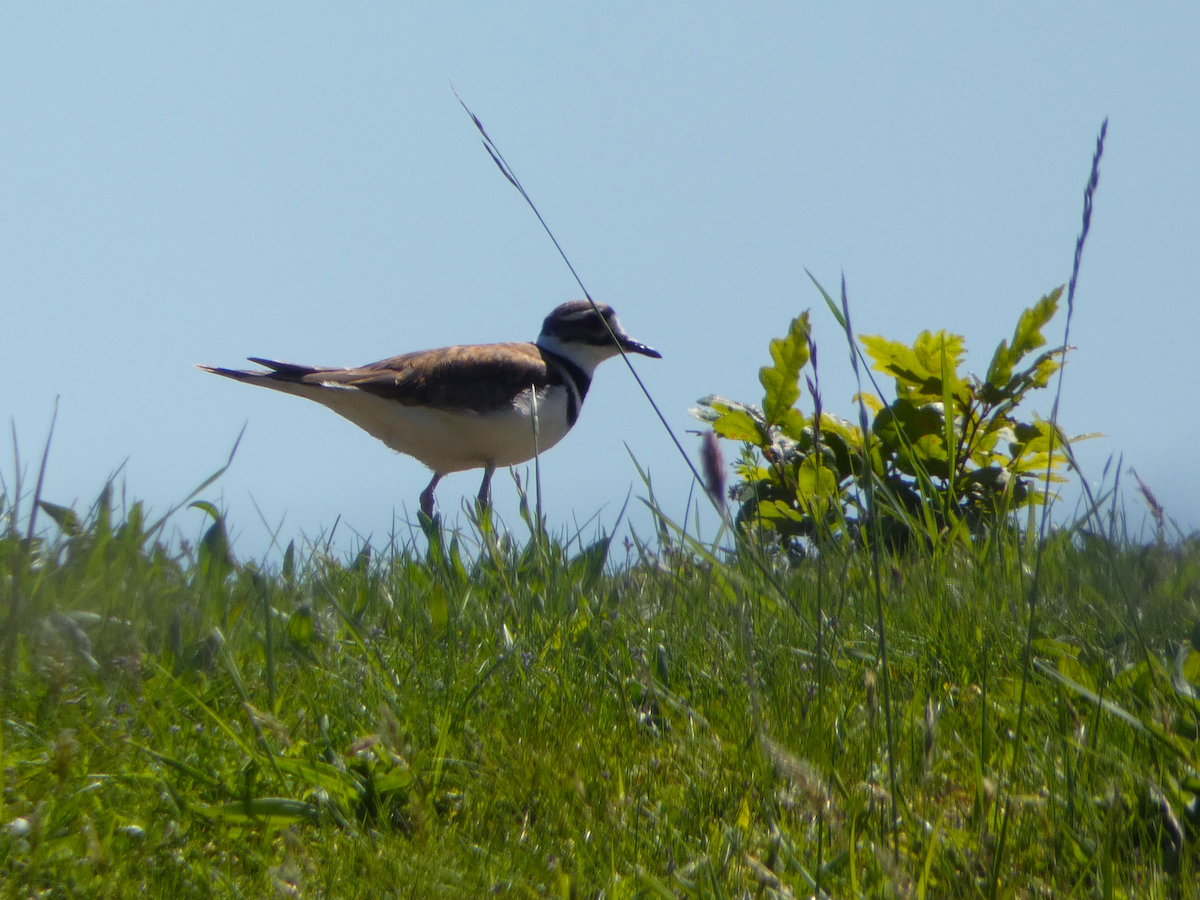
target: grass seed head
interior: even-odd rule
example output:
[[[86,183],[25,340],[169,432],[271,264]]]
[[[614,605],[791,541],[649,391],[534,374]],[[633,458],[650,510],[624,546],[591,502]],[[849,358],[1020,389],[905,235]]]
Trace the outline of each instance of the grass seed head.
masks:
[[[1143,497],[1160,532],[1165,528],[1165,511],[1163,506],[1158,502],[1156,497],[1150,488],[1131,467],[1130,471],[1134,476],[1137,482],[1139,491]]]
[[[710,430],[702,435],[701,457],[702,469],[705,480],[705,488],[712,498],[723,508],[726,501],[726,477],[724,460],[720,445],[720,439],[716,433]]]
[[[804,799],[812,812],[822,812],[835,811],[832,796],[827,786],[814,766],[807,761],[793,754],[771,739],[764,736],[760,739],[764,751],[772,763],[778,775],[789,780]]]

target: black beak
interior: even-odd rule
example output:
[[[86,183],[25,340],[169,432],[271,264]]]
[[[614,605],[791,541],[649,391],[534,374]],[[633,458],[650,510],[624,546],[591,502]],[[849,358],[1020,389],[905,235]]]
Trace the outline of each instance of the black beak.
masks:
[[[626,352],[639,354],[654,358],[662,358],[661,353],[643,344],[622,336],[620,345]]]

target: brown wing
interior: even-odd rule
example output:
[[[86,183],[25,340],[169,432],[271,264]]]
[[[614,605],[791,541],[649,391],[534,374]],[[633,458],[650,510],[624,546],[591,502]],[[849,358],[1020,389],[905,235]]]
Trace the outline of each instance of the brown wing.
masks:
[[[562,377],[555,368],[549,370],[539,350],[533,343],[505,343],[498,344],[450,347],[406,354],[358,368],[313,372],[302,377],[306,383],[341,384],[407,405],[425,405],[460,409],[489,410],[509,405],[515,392],[532,385],[540,389]]]

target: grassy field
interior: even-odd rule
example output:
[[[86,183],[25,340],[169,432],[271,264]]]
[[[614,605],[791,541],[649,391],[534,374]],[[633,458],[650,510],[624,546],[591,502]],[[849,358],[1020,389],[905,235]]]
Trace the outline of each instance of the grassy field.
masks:
[[[879,405],[874,426],[824,418],[807,313],[770,347],[762,407],[706,397],[714,434],[755,445],[772,467],[742,466],[742,530],[700,538],[659,517],[655,534],[616,545],[605,535],[549,534],[525,504],[515,525],[465,515],[454,528],[433,522],[346,557],[321,544],[287,548],[278,565],[233,558],[222,512],[199,500],[212,523],[193,547],[106,488],[87,513],[36,501],[42,486],[0,490],[0,897],[606,898],[1199,897],[1200,763],[1200,539],[1168,536],[1162,509],[1142,485],[1157,530],[1152,540],[1130,540],[1115,488],[1073,524],[1049,532],[1017,511],[1062,446],[1056,419],[1076,285],[1107,123],[1098,138],[1075,255],[1062,344],[1016,366],[1041,346],[1063,288],[1026,310],[981,380],[955,374],[965,348],[957,335],[922,332],[912,347],[871,336],[856,341],[843,282],[840,305],[817,286],[845,333],[856,376],[863,365],[895,377],[897,401]],[[1012,411],[1059,373],[1051,419],[1019,422]],[[802,372],[816,411],[799,413]]]
[[[1200,681],[1200,654],[1192,649],[1200,550],[1192,541],[1129,543],[1118,515],[1054,533],[1042,546],[1035,626],[1029,631],[1035,543],[1013,528],[969,544],[882,559],[878,579],[869,553],[843,548],[804,558],[713,548],[665,527],[647,543],[621,546],[469,521],[339,559],[320,547],[290,548],[275,570],[229,557],[220,516],[198,546],[169,550],[136,503],[117,510],[107,489],[93,511],[78,517],[49,506],[59,525],[26,542],[29,497],[0,500],[0,588],[5,609],[0,897],[773,897],[1196,897],[1197,707],[1190,680]]]

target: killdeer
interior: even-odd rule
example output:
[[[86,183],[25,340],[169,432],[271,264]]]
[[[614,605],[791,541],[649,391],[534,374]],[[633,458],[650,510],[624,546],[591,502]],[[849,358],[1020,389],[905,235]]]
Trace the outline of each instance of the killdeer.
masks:
[[[434,489],[445,474],[476,468],[485,469],[478,500],[485,504],[495,468],[523,463],[558,443],[575,423],[598,364],[622,351],[660,359],[662,354],[628,337],[610,306],[582,300],[563,303],[546,317],[536,342],[455,346],[405,354],[357,368],[326,368],[249,358],[270,371],[245,371],[199,365],[204,371],[314,400],[343,416],[394,450],[414,457],[434,472],[432,479],[420,496],[420,510],[432,518]],[[535,445],[534,415],[538,425]]]

